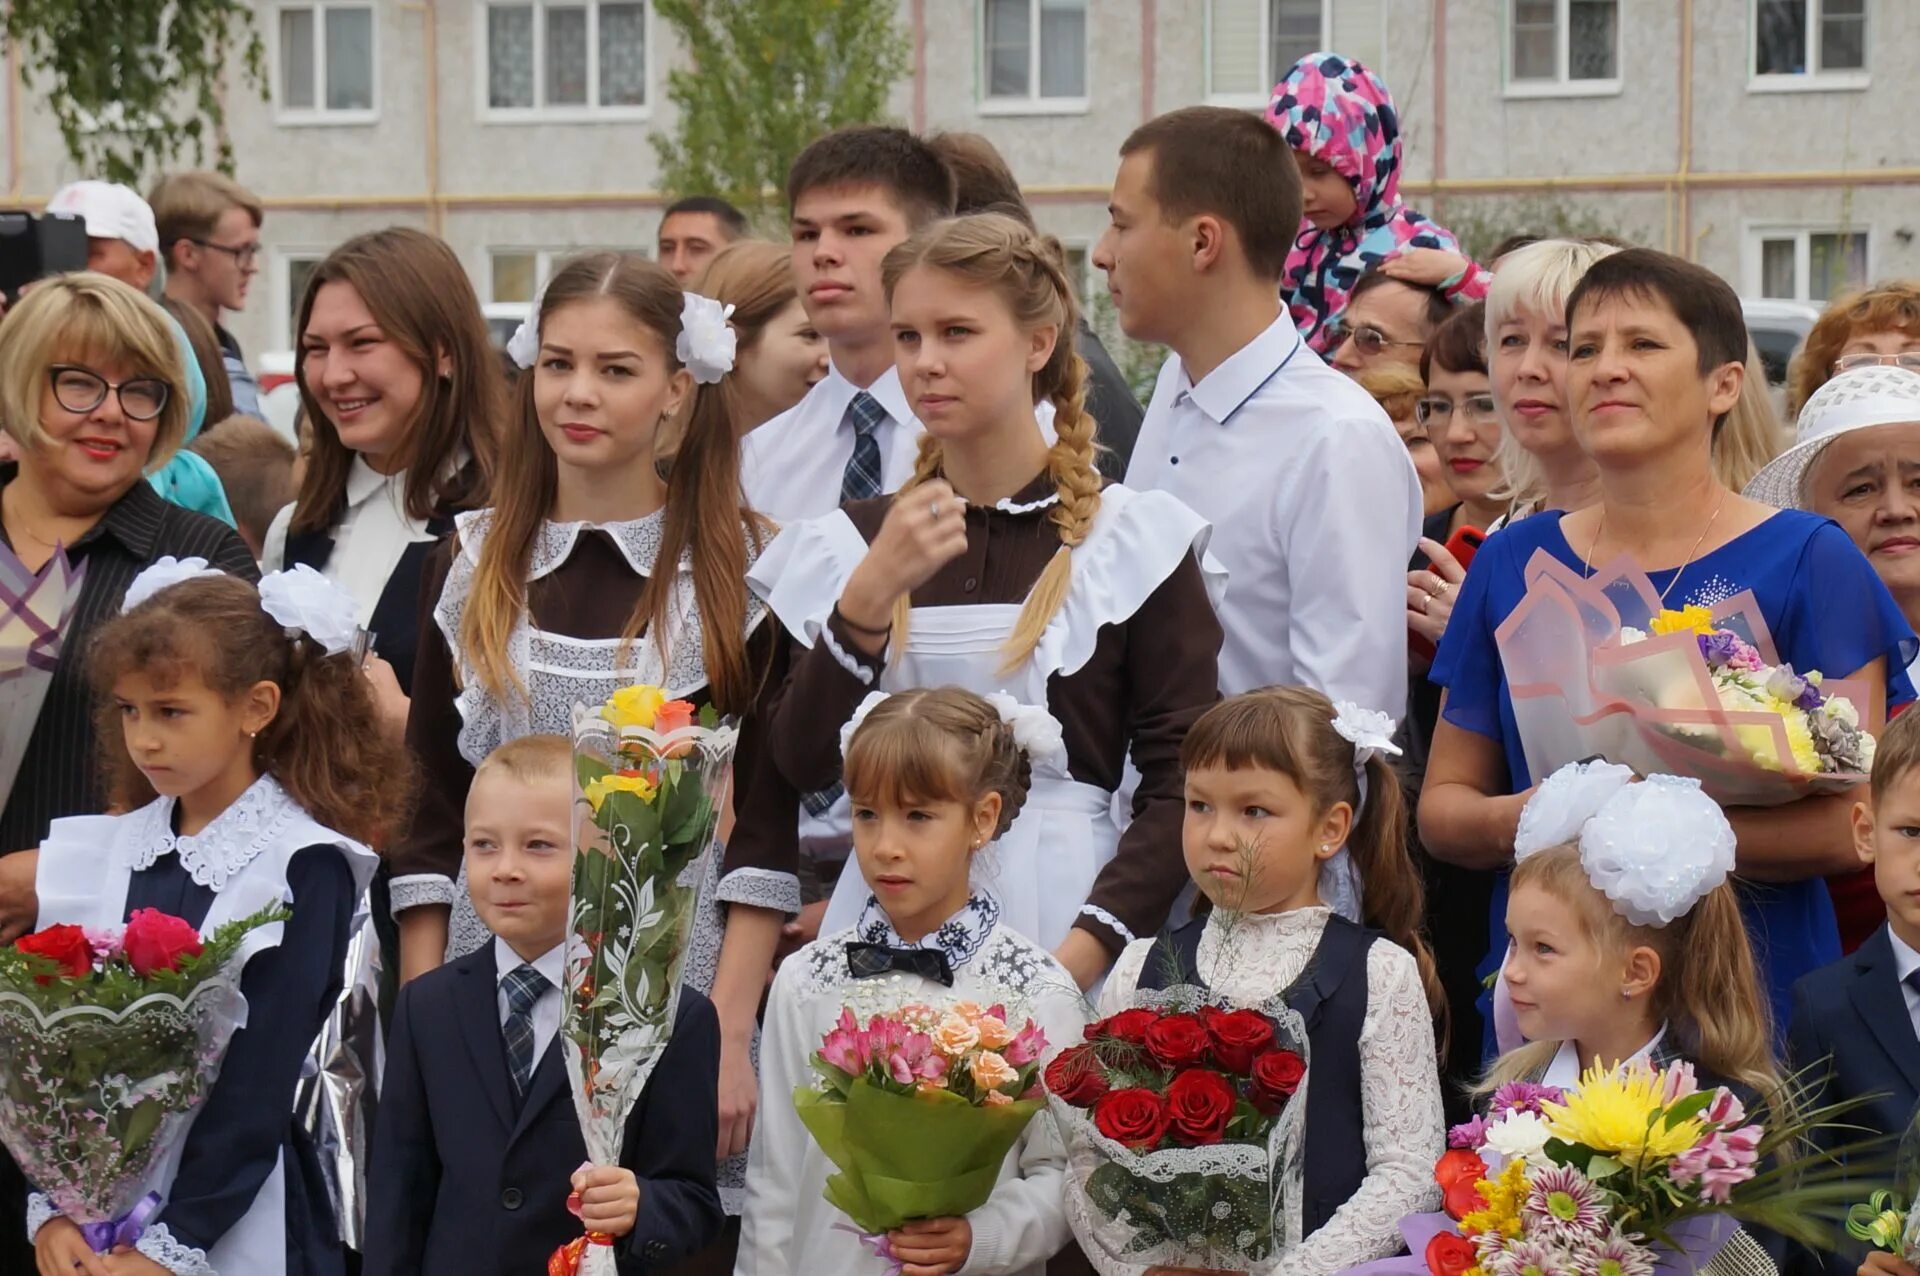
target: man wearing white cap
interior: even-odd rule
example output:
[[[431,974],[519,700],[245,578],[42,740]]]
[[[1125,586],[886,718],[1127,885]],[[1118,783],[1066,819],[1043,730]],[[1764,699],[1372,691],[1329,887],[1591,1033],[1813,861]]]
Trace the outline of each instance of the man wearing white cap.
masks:
[[[1910,623],[1920,629],[1920,372],[1887,364],[1843,372],[1826,382],[1807,402],[1798,418],[1796,443],[1763,468],[1746,487],[1746,496],[1783,508],[1801,508],[1835,520],[1867,557]],[[1920,657],[1909,668],[1910,675],[1920,675]]]
[[[94,180],[83,180],[66,185],[47,204],[48,212],[77,214],[83,221],[89,241],[88,269],[111,276],[144,292],[148,290],[156,270],[159,241],[153,210],[140,195],[123,185]]]

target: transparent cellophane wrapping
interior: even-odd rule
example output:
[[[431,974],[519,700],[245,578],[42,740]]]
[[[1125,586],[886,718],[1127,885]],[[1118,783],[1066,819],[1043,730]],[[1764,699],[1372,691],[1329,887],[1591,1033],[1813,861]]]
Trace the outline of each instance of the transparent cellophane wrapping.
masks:
[[[708,856],[713,854],[718,815],[727,801],[738,728],[731,720],[661,733],[638,727],[615,728],[598,716],[598,706],[574,706],[575,795],[573,832],[576,852],[564,987],[563,1058],[589,1159],[596,1165],[618,1165],[626,1121],[672,1035],[683,971]],[[658,782],[652,798],[614,791],[596,812],[585,793],[590,776],[641,772]],[[579,1271],[609,1274],[615,1269],[610,1249],[589,1244]]]
[[[189,1123],[213,1087],[231,1035],[245,1022],[245,1000],[237,986],[237,973],[222,973],[203,981],[182,998],[169,993],[152,993],[119,1010],[81,1004],[48,1011],[14,990],[0,992],[0,1136],[27,1179],[61,1213],[80,1225],[103,1222],[125,1215],[143,1195],[170,1181]]]
[[[1540,550],[1525,567],[1526,593],[1495,634],[1530,775],[1541,779],[1571,762],[1600,757],[1645,775],[1663,773],[1696,778],[1711,797],[1728,806],[1774,806],[1812,794],[1848,791],[1868,779],[1860,773],[1808,773],[1796,762],[1782,718],[1773,712],[1731,711],[1722,706],[1693,632],[1680,632],[1623,644],[1620,631],[1626,626],[1645,632],[1664,604],[1644,572],[1622,557],[1587,578]],[[1754,594],[1745,590],[1712,606],[1713,623],[1752,645],[1769,666],[1781,663]],[[1821,684],[1824,693],[1849,700],[1870,728],[1878,708],[1865,682],[1828,677]]]
[[[1294,1051],[1308,1066],[1298,1087],[1270,1128],[1266,1145],[1231,1144],[1137,1152],[1101,1135],[1088,1112],[1049,1095],[1050,1108],[1068,1150],[1068,1209],[1080,1241],[1113,1261],[1132,1266],[1244,1271],[1265,1271],[1301,1240],[1304,1121],[1312,1071],[1304,1020],[1279,997],[1253,1007],[1241,1007],[1200,986],[1183,985],[1161,990],[1139,990],[1130,1004],[1169,1013],[1248,1008],[1268,1017],[1274,1024],[1273,1048]]]

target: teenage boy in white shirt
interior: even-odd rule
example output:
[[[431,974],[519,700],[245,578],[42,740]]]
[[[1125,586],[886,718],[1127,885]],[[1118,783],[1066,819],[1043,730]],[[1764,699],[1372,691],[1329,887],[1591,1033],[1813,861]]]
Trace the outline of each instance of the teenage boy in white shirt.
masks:
[[[811,143],[794,161],[788,181],[794,278],[809,320],[828,342],[829,372],[796,406],[768,421],[742,439],[742,481],[751,506],[782,523],[828,514],[846,500],[875,497],[897,489],[912,471],[921,429],[907,402],[897,374],[881,265],[888,251],[924,225],[954,212],[954,178],[940,157],[913,133],[894,127],[860,126],[838,130]]]
[[[1219,682],[1225,695],[1273,684],[1303,685],[1399,718],[1408,695],[1404,576],[1422,528],[1419,478],[1391,422],[1366,391],[1327,365],[1301,339],[1279,298],[1279,282],[1303,204],[1299,175],[1284,138],[1258,117],[1226,108],[1195,107],[1164,114],[1140,127],[1125,141],[1110,205],[1111,223],[1094,250],[1128,337],[1170,347],[1128,469],[1128,486],[1172,492],[1214,523],[1209,549],[1228,569]]]

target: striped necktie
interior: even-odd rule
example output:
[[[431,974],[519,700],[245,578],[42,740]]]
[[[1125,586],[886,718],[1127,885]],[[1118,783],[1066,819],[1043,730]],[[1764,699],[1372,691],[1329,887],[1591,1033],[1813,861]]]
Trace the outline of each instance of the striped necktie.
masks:
[[[506,997],[508,1009],[503,1025],[503,1033],[512,1079],[517,1094],[525,1094],[535,1063],[535,1032],[531,1011],[541,996],[551,985],[548,979],[531,964],[523,964],[508,973],[501,985]]]

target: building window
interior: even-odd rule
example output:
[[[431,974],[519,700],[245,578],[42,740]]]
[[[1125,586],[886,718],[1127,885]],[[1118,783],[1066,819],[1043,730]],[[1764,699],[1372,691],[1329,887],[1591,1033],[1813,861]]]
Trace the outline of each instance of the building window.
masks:
[[[364,119],[375,113],[375,27],[373,7],[363,4],[316,3],[283,6],[278,9],[275,99],[280,116],[325,118],[336,123],[341,117]]]
[[[1619,88],[1619,0],[1508,0],[1507,89],[1515,95],[1558,95],[1617,92]]]
[[[1333,43],[1329,31],[1329,6],[1325,0],[1207,0],[1207,61],[1209,101],[1230,105],[1265,105],[1274,86],[1300,58],[1327,49]]]
[[[1748,280],[1762,298],[1798,301],[1814,304],[1825,303],[1845,289],[1865,283],[1870,277],[1868,232],[1864,230],[1814,230],[1769,228],[1754,232],[1750,241]]]
[[[493,250],[490,254],[488,301],[498,303],[531,303],[550,274],[556,261],[567,256],[563,250],[514,248]]]
[[[981,0],[982,98],[986,107],[1057,107],[1084,108],[1087,92],[1087,0]]]
[[[1817,77],[1856,79],[1866,71],[1866,0],[1752,0],[1753,61],[1752,72],[1757,79]]]
[[[484,80],[486,113],[494,116],[611,115],[631,116],[644,113],[647,103],[647,7],[645,2],[605,0],[523,0],[519,4],[485,0]]]
[[[276,308],[280,318],[275,335],[278,349],[294,349],[298,343],[298,318],[300,306],[311,276],[327,255],[325,251],[316,249],[293,249],[276,252],[282,303]]]

